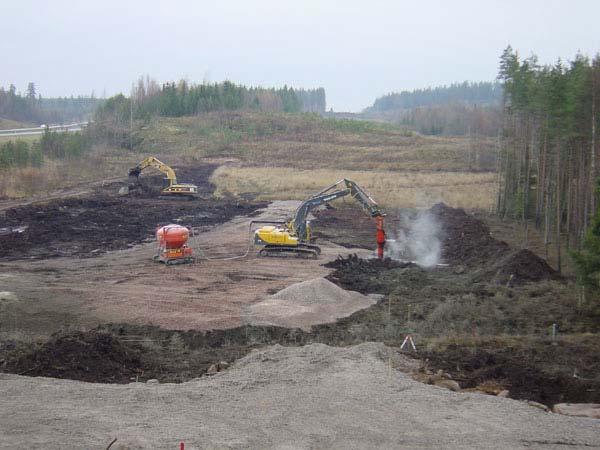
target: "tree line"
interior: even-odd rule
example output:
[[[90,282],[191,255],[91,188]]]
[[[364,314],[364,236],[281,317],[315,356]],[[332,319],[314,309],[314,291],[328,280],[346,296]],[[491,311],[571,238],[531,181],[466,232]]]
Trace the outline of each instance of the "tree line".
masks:
[[[360,116],[371,119],[383,120],[400,125],[427,135],[497,136],[501,123],[501,113],[500,106],[502,95],[502,85],[498,82],[466,82],[456,83],[446,86],[394,93],[378,98],[371,107],[365,109]]]
[[[37,91],[35,83],[29,82],[25,94],[18,92],[16,86],[12,84],[6,89],[0,85],[0,118],[36,124],[63,123],[76,120],[84,120],[92,114],[101,101],[92,95],[88,97],[84,96],[72,97],[44,98]]]
[[[470,82],[466,81],[461,83],[454,83],[448,86],[442,86],[433,88],[419,89],[397,93],[391,93],[377,98],[372,106],[365,109],[364,113],[375,112],[380,112],[450,104],[454,103],[466,105],[499,105],[502,98],[502,87],[500,83],[496,82]]]
[[[16,168],[35,167],[41,167],[46,158],[53,159],[74,159],[78,158],[91,149],[93,140],[89,134],[85,132],[65,132],[61,133],[52,131],[46,129],[39,141],[35,141],[30,144],[26,141],[17,139],[16,141],[8,141],[0,145],[0,170]]]
[[[588,250],[584,244],[588,232],[600,232],[600,227],[592,227],[591,220],[597,210],[596,186],[598,177],[597,145],[598,112],[600,105],[600,56],[591,59],[580,54],[568,63],[558,60],[554,65],[540,65],[536,56],[523,59],[509,46],[502,53],[498,78],[503,86],[503,121],[499,162],[499,184],[497,208],[500,215],[520,218],[525,226],[524,243],[527,243],[528,221],[543,232],[546,246],[555,245],[558,258],[558,270],[563,263],[561,251],[562,244],[580,260]]]
[[[325,111],[325,92],[322,88],[310,90],[296,90],[286,86],[278,89],[272,88],[248,87],[230,82],[191,84],[184,80],[177,82],[170,82],[160,85],[148,77],[142,78],[132,88],[131,96],[128,98],[120,94],[109,99],[96,110],[96,117],[100,120],[117,117],[123,120],[132,118],[143,119],[155,115],[171,117],[186,116],[215,111],[251,110],[279,112]]]

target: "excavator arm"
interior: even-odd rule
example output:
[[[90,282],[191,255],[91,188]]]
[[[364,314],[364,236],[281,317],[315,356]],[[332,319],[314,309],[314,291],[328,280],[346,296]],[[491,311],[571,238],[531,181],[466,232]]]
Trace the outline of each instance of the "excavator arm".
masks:
[[[154,156],[150,156],[142,160],[136,167],[129,169],[129,178],[132,185],[138,185],[138,179],[142,171],[148,167],[152,167],[163,173],[168,181],[168,186],[162,189],[161,194],[171,197],[192,198],[198,194],[198,188],[196,185],[188,183],[178,183],[175,171],[169,166],[163,163]]]
[[[149,156],[139,163],[136,167],[132,168],[129,172],[129,176],[137,178],[145,168],[150,167],[155,168],[164,174],[169,181],[170,186],[177,184],[177,180],[176,175],[173,169],[169,166],[163,163],[154,156]]]
[[[382,217],[385,215],[381,210],[376,202],[372,199],[370,195],[354,182],[347,179],[342,179],[321,191],[302,203],[297,209],[293,218],[288,224],[288,228],[301,240],[309,240],[309,230],[306,219],[311,210],[316,207],[345,196],[350,195],[368,212],[371,217]]]

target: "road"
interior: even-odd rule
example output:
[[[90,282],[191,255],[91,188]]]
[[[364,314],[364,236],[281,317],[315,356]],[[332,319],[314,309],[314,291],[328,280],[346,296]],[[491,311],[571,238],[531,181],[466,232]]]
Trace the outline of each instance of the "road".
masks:
[[[52,131],[59,132],[70,132],[79,131],[90,122],[82,122],[63,125],[54,125],[46,127],[21,128],[17,129],[0,130],[0,137],[5,136],[17,136],[36,135],[43,134],[46,128]]]

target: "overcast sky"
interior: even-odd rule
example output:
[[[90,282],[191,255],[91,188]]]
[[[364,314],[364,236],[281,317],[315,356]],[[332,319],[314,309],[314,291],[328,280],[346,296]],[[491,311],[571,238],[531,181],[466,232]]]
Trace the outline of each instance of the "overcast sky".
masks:
[[[32,80],[44,96],[88,94],[111,95],[121,91],[128,93],[132,82],[143,74],[149,74],[160,82],[184,78],[196,82],[230,80],[241,84],[271,86],[322,87],[326,89],[328,105],[338,111],[357,111],[371,104],[376,97],[389,92],[444,84],[466,80],[492,80],[496,77],[499,54],[509,43],[523,55],[535,52],[542,62],[553,62],[559,57],[571,60],[578,50],[591,56],[600,50],[600,0],[504,0],[500,1],[472,0],[436,1],[431,0],[295,1],[276,0],[144,1],[110,0],[86,1],[0,0],[0,85],[15,84],[22,92]]]

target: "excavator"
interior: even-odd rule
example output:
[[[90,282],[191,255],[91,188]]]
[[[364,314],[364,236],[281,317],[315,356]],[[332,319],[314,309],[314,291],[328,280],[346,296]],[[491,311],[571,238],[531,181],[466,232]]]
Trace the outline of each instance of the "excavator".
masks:
[[[346,179],[342,179],[301,203],[290,220],[285,222],[265,221],[259,223],[270,223],[276,225],[266,225],[257,229],[254,234],[254,244],[261,247],[258,256],[292,256],[316,259],[322,251],[318,246],[310,243],[311,237],[311,228],[307,216],[314,208],[332,201],[349,195],[357,201],[369,215],[375,219],[377,232],[376,236],[378,257],[383,259],[383,250],[385,242],[385,233],[383,229],[383,219],[385,215],[376,202],[359,186],[353,181]]]
[[[129,169],[129,178],[133,185],[137,185],[139,181],[138,178],[143,170],[148,167],[152,167],[165,174],[168,185],[162,189],[161,194],[170,197],[193,197],[197,195],[198,191],[198,187],[194,184],[178,183],[174,170],[169,166],[163,163],[154,156],[150,156],[142,160],[136,167]]]

